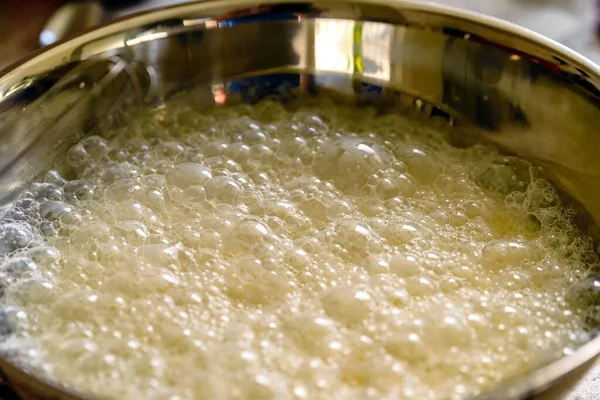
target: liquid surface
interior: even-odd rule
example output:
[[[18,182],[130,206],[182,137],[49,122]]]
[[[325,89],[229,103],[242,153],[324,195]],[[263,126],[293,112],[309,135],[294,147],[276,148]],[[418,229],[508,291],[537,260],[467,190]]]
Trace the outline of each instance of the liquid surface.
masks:
[[[460,398],[481,392],[510,377],[521,375],[570,351],[589,338],[584,329],[586,310],[567,300],[571,290],[597,262],[590,239],[581,234],[542,171],[518,159],[501,156],[493,147],[478,145],[463,150],[447,144],[448,132],[395,115],[376,116],[373,110],[344,107],[324,101],[285,108],[274,101],[197,112],[179,103],[144,112],[131,127],[86,139],[68,150],[69,180],[52,171],[27,191],[3,217],[0,232],[1,349],[42,374],[80,390],[116,399],[332,399]]]

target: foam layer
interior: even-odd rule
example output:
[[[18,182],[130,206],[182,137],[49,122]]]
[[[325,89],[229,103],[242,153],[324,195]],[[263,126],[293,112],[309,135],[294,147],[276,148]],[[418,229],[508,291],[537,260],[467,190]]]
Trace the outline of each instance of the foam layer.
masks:
[[[480,392],[507,378],[525,373],[568,352],[588,338],[584,331],[585,310],[566,301],[567,292],[598,262],[590,239],[581,234],[542,171],[521,160],[500,156],[495,148],[479,144],[467,149],[453,148],[444,139],[448,132],[395,115],[375,116],[372,110],[337,106],[325,100],[285,108],[274,102],[197,111],[176,103],[142,113],[134,124],[121,131],[86,138],[68,151],[67,162],[77,178],[68,181],[53,170],[27,191],[3,217],[0,233],[2,311],[0,317],[1,348],[42,373],[76,388],[117,399],[310,399],[457,398]]]

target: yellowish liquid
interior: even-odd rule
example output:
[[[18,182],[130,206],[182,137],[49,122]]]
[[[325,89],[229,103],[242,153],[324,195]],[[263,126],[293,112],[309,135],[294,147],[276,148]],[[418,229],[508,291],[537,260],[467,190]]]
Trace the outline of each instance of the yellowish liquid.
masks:
[[[568,291],[596,261],[591,242],[576,229],[569,211],[561,207],[557,193],[538,170],[519,160],[501,157],[493,147],[479,145],[466,149],[453,148],[443,139],[445,132],[393,115],[375,117],[369,109],[348,108],[326,102],[287,111],[278,103],[218,108],[200,113],[178,104],[149,112],[132,125],[106,139],[91,137],[72,147],[66,160],[77,174],[77,181],[66,182],[51,172],[25,196],[40,207],[29,245],[15,247],[2,268],[17,258],[29,260],[36,266],[6,289],[4,304],[20,308],[11,314],[18,331],[1,344],[5,352],[17,350],[20,360],[49,377],[81,390],[117,399],[437,399],[475,394],[560,356],[586,339],[583,329],[583,310],[575,309],[564,300]],[[30,229],[16,221],[16,229]]]

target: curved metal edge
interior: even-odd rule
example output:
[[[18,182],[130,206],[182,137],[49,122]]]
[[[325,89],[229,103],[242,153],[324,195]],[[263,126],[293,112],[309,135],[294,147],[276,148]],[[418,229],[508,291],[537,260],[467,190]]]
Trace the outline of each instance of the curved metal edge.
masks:
[[[484,399],[495,400],[517,399],[528,398],[529,396],[541,394],[551,387],[563,377],[583,366],[600,354],[600,335],[582,346],[573,354],[562,358],[525,376],[512,381],[506,388],[499,386],[483,396]]]
[[[123,17],[86,31],[78,36],[67,38],[50,46],[37,51],[0,72],[0,97],[15,84],[44,72],[48,65],[55,67],[74,60],[74,50],[87,43],[121,33],[130,32],[141,27],[190,14],[221,10],[245,10],[253,7],[280,4],[299,4],[293,0],[270,0],[251,2],[247,0],[233,0],[227,1],[209,0],[141,12]],[[354,4],[385,6],[405,12],[425,13],[434,18],[447,18],[472,24],[475,29],[472,33],[481,34],[485,39],[495,34],[527,43],[561,57],[561,62],[552,61],[562,70],[573,67],[580,73],[593,81],[595,87],[600,89],[600,67],[582,55],[557,42],[523,27],[489,16],[431,2],[419,2],[408,0],[365,0]],[[498,389],[483,397],[493,399],[519,398],[532,394],[532,388],[540,388],[539,392],[549,387],[563,376],[583,365],[600,353],[600,336],[581,347],[572,355],[560,359],[519,379],[508,388]],[[67,398],[96,400],[97,398],[89,394],[84,394],[53,381],[41,377],[21,368],[15,363],[5,358],[0,357],[0,369],[11,372],[15,383],[34,382],[34,386],[47,393],[54,398]],[[334,0],[322,3],[333,5],[348,6],[354,2]],[[322,4],[318,2],[304,2],[304,4]],[[99,47],[96,54],[102,53],[103,49]],[[418,26],[418,21],[406,21],[414,24]],[[384,22],[398,23],[398,21],[389,20]]]
[[[80,392],[70,388],[58,382],[43,378],[31,372],[19,367],[19,365],[1,357],[0,358],[0,374],[13,388],[16,392],[21,394],[25,390],[29,391],[33,388],[36,395],[43,395],[43,398],[34,397],[31,399],[48,400],[106,400],[90,394]]]
[[[412,0],[375,0],[353,1],[336,0],[299,2],[292,0],[265,0],[261,1],[235,0],[202,0],[195,2],[144,11],[126,16],[88,30],[79,35],[62,40],[50,46],[37,51],[0,72],[0,97],[13,84],[33,75],[44,72],[38,66],[49,63],[55,66],[73,60],[73,50],[87,43],[121,33],[129,32],[133,29],[154,24],[158,22],[190,15],[196,13],[211,11],[206,18],[221,16],[223,10],[244,10],[277,4],[295,6],[302,5],[335,5],[348,7],[353,4],[362,5],[384,6],[406,12],[426,13],[433,17],[443,17],[473,24],[482,31],[465,33],[482,33],[489,37],[492,33],[526,42],[561,56],[561,61],[551,60],[559,69],[567,70],[571,66],[588,77],[593,77],[596,88],[600,88],[600,67],[582,55],[555,41],[521,26],[493,17],[478,13],[427,1],[419,2]],[[418,25],[418,21],[406,21],[411,25]],[[492,38],[487,38],[494,43],[505,46]],[[398,21],[390,20],[380,22],[398,23]],[[100,45],[96,53],[104,51]],[[431,28],[431,23],[426,27]]]

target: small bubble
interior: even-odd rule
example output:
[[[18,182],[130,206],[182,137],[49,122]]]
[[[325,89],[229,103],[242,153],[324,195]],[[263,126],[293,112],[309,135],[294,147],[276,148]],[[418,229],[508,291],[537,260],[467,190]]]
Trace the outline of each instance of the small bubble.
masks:
[[[442,172],[442,167],[438,163],[436,159],[421,149],[408,147],[404,144],[396,147],[393,152],[396,157],[407,166],[408,171],[418,179],[422,183],[427,185],[432,183]]]
[[[209,169],[201,164],[193,163],[184,163],[176,166],[167,173],[165,177],[167,184],[184,189],[191,186],[200,185],[204,184],[212,175]]]
[[[41,204],[40,210],[40,214],[42,218],[52,221],[58,219],[64,214],[69,213],[73,210],[73,206],[69,204],[63,202],[57,201],[47,201]]]
[[[26,247],[33,239],[33,235],[27,227],[17,224],[6,224],[4,225],[0,225],[0,254],[10,253],[16,250]]]
[[[326,143],[317,156],[315,163],[315,171],[320,178],[326,180],[332,180],[338,189],[349,194],[355,195],[360,193],[360,189],[367,183],[368,177],[380,169],[384,169],[391,165],[393,156],[388,150],[373,143],[359,139],[353,139],[345,138]]]
[[[104,183],[109,185],[119,180],[124,179],[133,178],[137,173],[136,169],[126,166],[115,166],[106,170],[102,175],[102,180]]]
[[[30,187],[31,192],[36,199],[61,200],[64,192],[62,188],[53,183],[32,183]]]
[[[372,299],[368,292],[354,287],[337,287],[325,293],[321,296],[321,300],[324,309],[327,314],[346,323],[351,324],[358,323],[366,318],[370,313],[372,306]]]
[[[206,195],[209,200],[217,200],[224,203],[233,205],[237,204],[243,190],[237,182],[231,178],[222,176],[210,178],[204,183],[204,187]]]
[[[412,276],[418,273],[420,261],[413,255],[400,253],[391,258],[390,265],[390,270],[395,274],[401,277],[405,277]]]
[[[98,136],[90,136],[83,140],[83,146],[87,154],[95,160],[99,160],[106,156],[109,152],[109,147],[107,142],[102,138]]]

